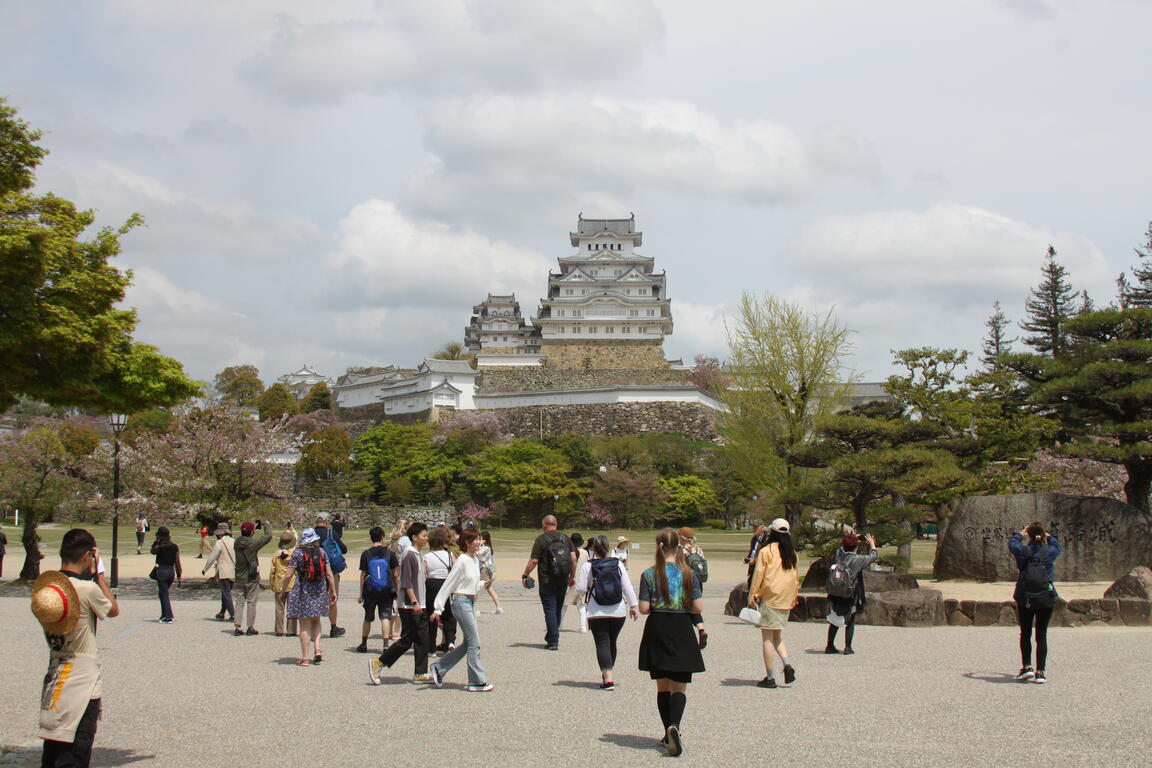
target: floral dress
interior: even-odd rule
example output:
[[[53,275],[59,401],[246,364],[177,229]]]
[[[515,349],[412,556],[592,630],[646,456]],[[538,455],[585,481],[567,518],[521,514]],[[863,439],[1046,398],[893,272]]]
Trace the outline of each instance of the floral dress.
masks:
[[[294,584],[289,593],[287,604],[287,619],[302,619],[323,617],[329,614],[329,596],[326,578],[311,582],[301,578],[301,571],[305,561],[305,547],[301,546],[294,550],[288,565],[297,570]],[[326,555],[319,546],[306,547],[315,551],[323,562],[325,570],[329,567]]]

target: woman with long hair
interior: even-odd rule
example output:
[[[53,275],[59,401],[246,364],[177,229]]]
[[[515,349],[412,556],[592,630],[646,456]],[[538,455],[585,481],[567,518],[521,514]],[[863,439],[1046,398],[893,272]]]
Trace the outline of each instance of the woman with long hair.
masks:
[[[495,608],[491,613],[495,614],[502,614],[503,610],[498,597],[494,589],[494,575],[496,568],[494,561],[494,549],[490,532],[484,531],[480,534],[483,541],[477,552],[477,558],[480,563],[482,584],[484,588],[494,602]]]
[[[162,613],[159,621],[166,624],[171,623],[174,618],[170,596],[170,589],[174,580],[182,585],[182,567],[180,559],[178,546],[173,542],[168,528],[161,526],[157,531],[155,539],[151,547],[151,553],[155,556],[156,576]]]
[[[773,670],[773,651],[779,656],[783,665],[784,683],[791,684],[797,677],[788,657],[788,650],[782,639],[782,632],[788,621],[790,611],[797,604],[800,579],[797,568],[797,556],[790,537],[789,523],[780,517],[772,521],[767,541],[758,552],[747,604],[759,608],[761,617],[759,625],[762,635],[762,652],[766,675],[756,686],[764,688],[777,688]]]
[[[1042,523],[1034,521],[1024,529],[1013,534],[1008,544],[1020,572],[1014,591],[1014,599],[1017,604],[1020,633],[1019,642],[1022,666],[1015,679],[1022,682],[1032,680],[1037,683],[1046,683],[1047,630],[1058,595],[1054,586],[1054,562],[1063,550],[1056,536],[1047,532]],[[1036,667],[1032,667],[1031,638],[1035,625]]]
[[[679,536],[673,528],[665,528],[656,537],[655,564],[641,575],[638,611],[647,616],[639,649],[639,670],[648,671],[657,686],[657,706],[664,730],[662,741],[670,756],[679,756],[683,750],[680,731],[681,720],[686,707],[686,687],[691,682],[693,673],[706,671],[690,615],[703,613],[702,589],[699,580],[691,570],[679,545]]]
[[[398,560],[402,558],[405,552],[411,546],[411,541],[406,531],[413,522],[409,519],[401,517],[395,523],[387,539],[386,546],[395,553]],[[400,640],[401,632],[401,622],[400,617],[401,597],[398,590],[396,590],[397,597],[394,602],[390,630],[390,641]]]
[[[635,620],[638,615],[638,599],[628,577],[626,568],[617,558],[609,556],[611,548],[607,537],[598,535],[591,538],[589,545],[590,558],[578,567],[575,588],[581,604],[586,604],[587,623],[594,638],[597,660],[602,675],[601,690],[615,690],[613,671],[617,655],[617,639],[628,615]]]
[[[433,602],[431,617],[433,624],[450,608],[457,617],[463,634],[463,644],[453,649],[430,667],[432,681],[436,688],[442,687],[445,675],[466,655],[468,674],[467,692],[488,692],[493,688],[481,663],[477,616],[475,605],[477,589],[481,582],[480,567],[477,552],[483,542],[478,533],[473,530],[463,530],[458,538],[462,553],[455,561],[447,577]]]
[[[431,618],[435,599],[448,576],[457,557],[448,549],[453,540],[453,532],[448,526],[440,525],[431,530],[429,536],[429,551],[423,555],[426,569],[425,587],[426,601],[425,610]],[[428,648],[442,655],[448,652],[455,643],[457,626],[450,602],[445,607],[438,621],[430,619],[428,623]],[[442,641],[438,646],[436,642],[439,629]]]

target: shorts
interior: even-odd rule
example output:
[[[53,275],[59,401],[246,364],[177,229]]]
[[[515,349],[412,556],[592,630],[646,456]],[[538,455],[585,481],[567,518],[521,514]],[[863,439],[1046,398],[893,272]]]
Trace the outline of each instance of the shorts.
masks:
[[[377,616],[381,619],[390,619],[392,615],[394,598],[391,592],[371,592],[365,591],[363,598],[363,606],[365,613],[364,622],[373,622]]]
[[[790,613],[790,609],[780,609],[768,607],[762,602],[759,607],[761,618],[758,626],[762,629],[773,630],[783,630],[787,625]]]

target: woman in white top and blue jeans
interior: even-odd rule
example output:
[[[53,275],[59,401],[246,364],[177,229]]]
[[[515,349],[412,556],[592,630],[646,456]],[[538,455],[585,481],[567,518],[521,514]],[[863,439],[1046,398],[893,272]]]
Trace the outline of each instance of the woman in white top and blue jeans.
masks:
[[[480,645],[475,604],[476,595],[481,583],[480,565],[476,554],[483,542],[478,533],[473,530],[464,530],[460,536],[459,543],[463,552],[456,560],[436,597],[431,621],[435,621],[444,611],[449,599],[464,641],[431,666],[430,671],[434,685],[438,688],[442,687],[445,674],[450,670],[466,655],[468,672],[467,691],[472,692],[485,692],[493,690],[480,660]]]
[[[616,641],[628,615],[635,620],[638,616],[638,598],[628,578],[626,566],[617,558],[609,556],[609,542],[604,535],[592,537],[589,547],[592,559],[581,564],[578,570],[575,587],[580,601],[588,599],[587,608],[588,624],[594,638],[598,663],[602,674],[601,690],[615,690],[613,670],[617,654]],[[593,570],[594,564],[596,569],[616,567],[621,586],[621,599],[615,603],[604,605],[596,600],[594,589]],[[605,564],[596,564],[601,560],[606,560]]]

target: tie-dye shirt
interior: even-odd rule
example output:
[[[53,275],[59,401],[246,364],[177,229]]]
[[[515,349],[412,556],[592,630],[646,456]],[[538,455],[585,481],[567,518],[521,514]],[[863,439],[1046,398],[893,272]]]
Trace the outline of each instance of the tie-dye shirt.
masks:
[[[640,584],[639,601],[650,603],[652,610],[661,611],[685,611],[690,607],[691,601],[702,597],[702,589],[700,581],[695,574],[691,574],[691,593],[690,597],[684,585],[683,573],[676,563],[665,563],[669,594],[669,599],[666,603],[659,594],[655,584],[654,567],[644,571],[641,577]]]

